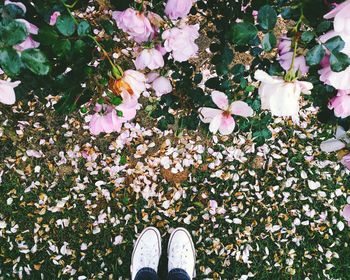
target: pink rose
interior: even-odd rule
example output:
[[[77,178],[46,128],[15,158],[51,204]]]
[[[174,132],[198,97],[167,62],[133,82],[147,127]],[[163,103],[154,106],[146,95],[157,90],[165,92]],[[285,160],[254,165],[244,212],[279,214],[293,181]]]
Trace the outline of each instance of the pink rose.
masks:
[[[114,107],[113,106],[96,104],[95,109],[96,112],[92,117],[89,124],[91,134],[96,135],[100,134],[101,132],[110,133],[114,132],[115,131],[119,132],[121,130],[122,124],[122,118],[118,117],[117,113]]]
[[[348,0],[343,3],[338,5],[331,11],[325,15],[324,16],[325,19],[329,19],[334,18],[334,30],[339,33],[341,33],[347,36],[350,36],[350,24],[349,26],[350,18],[350,0]]]
[[[122,30],[130,35],[135,41],[139,43],[148,41],[151,36],[154,32],[154,31],[148,18],[142,13],[135,10],[131,8],[129,8],[123,12],[119,11],[112,12],[112,18],[116,21],[118,28],[122,29]]]
[[[199,31],[199,25],[186,25],[181,28],[175,27],[171,29],[167,30],[163,32],[162,37],[165,41],[164,43],[164,47],[167,52],[172,52],[172,55],[175,61],[183,62],[188,60],[192,56],[196,54],[198,50],[198,47],[195,41],[199,36],[198,29]]]
[[[167,94],[171,92],[172,90],[172,86],[170,80],[164,77],[160,76],[153,81],[152,86],[155,91],[156,95],[159,97],[165,94]]]
[[[21,52],[27,49],[36,48],[40,46],[40,43],[37,42],[29,35],[23,42],[14,46],[13,48]],[[37,35],[39,30],[39,28],[33,24],[32,24],[27,21],[23,19],[16,19],[16,21],[23,23],[26,27],[28,33],[31,34]]]
[[[146,78],[144,74],[140,72],[133,70],[129,70],[131,69],[124,71],[124,73],[122,79],[131,89],[133,94],[135,94],[137,98],[141,95],[141,93],[145,91],[149,85],[146,84]]]
[[[140,54],[138,56],[135,61],[135,66],[137,70],[143,70],[146,68],[150,68],[148,69],[153,70],[164,67],[164,61],[163,56],[160,51],[154,48],[151,49],[146,49],[142,50]]]
[[[195,1],[191,0],[168,0],[168,1],[165,8],[165,13],[170,19],[174,20],[185,17],[190,11],[192,6]]]
[[[54,26],[56,24],[57,20],[57,18],[62,14],[58,11],[54,11],[56,12],[52,12],[54,13],[51,15],[49,24],[52,26]]]
[[[350,116],[350,91],[344,91],[340,90],[337,95],[331,99],[329,103],[329,107],[330,109],[334,109],[334,113],[336,117],[345,118],[349,116]]]
[[[348,223],[349,227],[350,225],[350,204],[349,204],[345,206],[341,212],[341,214]]]
[[[0,102],[7,105],[11,105],[15,103],[16,99],[14,88],[17,87],[20,83],[20,81],[13,82],[9,82],[4,80],[0,80]]]
[[[293,56],[293,52],[291,49],[291,39],[286,37],[282,37],[280,40],[278,47],[279,53],[279,57],[278,59],[281,66],[285,71],[289,70],[291,66]],[[293,68],[295,72],[300,71],[302,75],[308,74],[309,68],[306,64],[306,60],[304,56],[300,55],[301,56],[296,56],[294,63],[294,68]]]
[[[9,0],[5,0],[4,5],[9,5],[11,4],[16,6],[23,10],[24,13],[26,13],[26,7],[23,3],[19,2],[13,2]]]
[[[217,105],[219,109],[204,107],[199,109],[201,120],[205,123],[210,123],[209,128],[210,132],[215,134],[218,130],[222,135],[227,135],[232,133],[235,127],[235,123],[234,119],[231,115],[237,115],[245,117],[249,117],[253,115],[253,110],[249,105],[242,101],[235,101],[230,104],[228,98],[225,93],[217,91],[213,91],[211,95],[213,102]]]

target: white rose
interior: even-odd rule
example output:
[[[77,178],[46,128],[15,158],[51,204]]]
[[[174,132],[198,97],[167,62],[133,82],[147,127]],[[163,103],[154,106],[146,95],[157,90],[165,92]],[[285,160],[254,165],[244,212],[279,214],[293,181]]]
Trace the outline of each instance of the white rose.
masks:
[[[299,101],[301,93],[309,93],[313,86],[310,82],[304,82],[296,80],[289,82],[285,81],[282,77],[272,76],[261,70],[257,70],[255,73],[255,79],[261,82],[259,89],[259,93],[261,100],[262,105],[262,109],[270,110],[273,115],[281,117],[291,116],[294,117],[298,116],[299,108]]]

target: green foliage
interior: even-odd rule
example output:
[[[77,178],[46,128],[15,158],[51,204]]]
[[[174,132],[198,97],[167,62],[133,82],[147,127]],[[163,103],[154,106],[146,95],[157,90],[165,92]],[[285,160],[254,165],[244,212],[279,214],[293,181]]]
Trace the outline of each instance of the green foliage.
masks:
[[[269,5],[265,5],[261,7],[258,12],[258,21],[260,26],[265,30],[272,30],[275,26],[277,22],[277,14],[275,10]]]
[[[21,56],[23,64],[30,70],[34,73],[38,75],[45,75],[49,72],[50,68],[49,64],[45,56],[40,50],[36,49],[28,49],[24,51],[23,51]]]
[[[306,56],[306,61],[309,66],[319,65],[325,54],[325,51],[322,45],[317,45],[308,51],[308,52]]]
[[[8,21],[7,20],[3,20],[0,24],[0,39],[3,45],[8,46],[12,46],[18,44],[22,42],[27,38],[28,34],[26,27],[23,23],[16,21],[12,20]]]
[[[340,72],[345,70],[346,68],[350,66],[350,60],[349,56],[341,52],[335,51],[334,50],[331,54],[330,59],[330,64],[332,71],[336,72]]]
[[[60,33],[65,36],[72,36],[74,33],[76,29],[76,27],[74,19],[71,15],[65,14],[58,16],[58,18],[56,24],[56,26]]]
[[[7,73],[12,76],[15,76],[19,74],[21,67],[21,60],[19,55],[13,48],[9,47],[5,48],[0,49],[0,64],[3,70]]]
[[[258,29],[252,24],[247,22],[241,22],[233,25],[232,30],[232,42],[240,46],[249,44],[250,42],[256,38],[258,33]]]

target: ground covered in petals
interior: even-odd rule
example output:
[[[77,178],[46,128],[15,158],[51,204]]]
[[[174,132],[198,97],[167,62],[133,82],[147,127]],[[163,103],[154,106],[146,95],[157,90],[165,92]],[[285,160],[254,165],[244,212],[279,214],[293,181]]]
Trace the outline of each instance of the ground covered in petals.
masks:
[[[166,241],[172,228],[184,225],[192,233],[197,251],[197,279],[345,279],[350,272],[349,228],[339,213],[350,198],[345,186],[350,184],[349,173],[338,162],[337,156],[323,154],[319,148],[320,142],[333,136],[332,127],[320,126],[316,119],[316,109],[307,104],[301,113],[301,122],[299,126],[278,118],[271,124],[272,137],[262,146],[255,145],[249,133],[221,137],[199,132],[190,134],[174,130],[162,131],[147,126],[147,116],[139,117],[135,123],[126,125],[120,134],[113,134],[102,137],[91,137],[83,117],[77,114],[66,117],[58,117],[52,109],[55,99],[49,98],[46,107],[38,102],[24,104],[20,102],[12,108],[3,106],[0,111],[0,183],[0,271],[1,279],[128,279],[130,260],[134,240],[144,227],[151,225],[158,227]],[[167,270],[165,256],[161,263],[162,274]]]

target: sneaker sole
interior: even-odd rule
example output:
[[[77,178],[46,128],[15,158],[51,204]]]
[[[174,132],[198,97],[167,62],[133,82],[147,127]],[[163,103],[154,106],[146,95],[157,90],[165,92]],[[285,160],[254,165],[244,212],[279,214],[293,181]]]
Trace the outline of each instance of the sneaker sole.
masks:
[[[167,251],[169,252],[170,245],[173,237],[176,232],[181,231],[185,232],[186,234],[189,238],[191,245],[192,250],[194,257],[194,263],[197,263],[196,262],[196,254],[195,247],[193,242],[192,237],[188,230],[184,228],[180,227],[178,228],[177,228],[171,233],[168,244]],[[196,277],[196,271],[194,268],[193,275],[189,277],[193,278]],[[195,264],[194,265],[195,268]]]
[[[152,230],[156,233],[158,241],[159,251],[160,252],[162,251],[161,242],[161,237],[160,233],[158,229],[154,227],[148,227],[144,229],[143,230],[137,239],[134,246],[132,254],[132,259],[130,267],[130,271],[131,277],[132,280],[134,279],[136,275],[132,275],[132,270],[133,264],[134,254],[138,245],[140,241],[140,240],[146,231]]]

